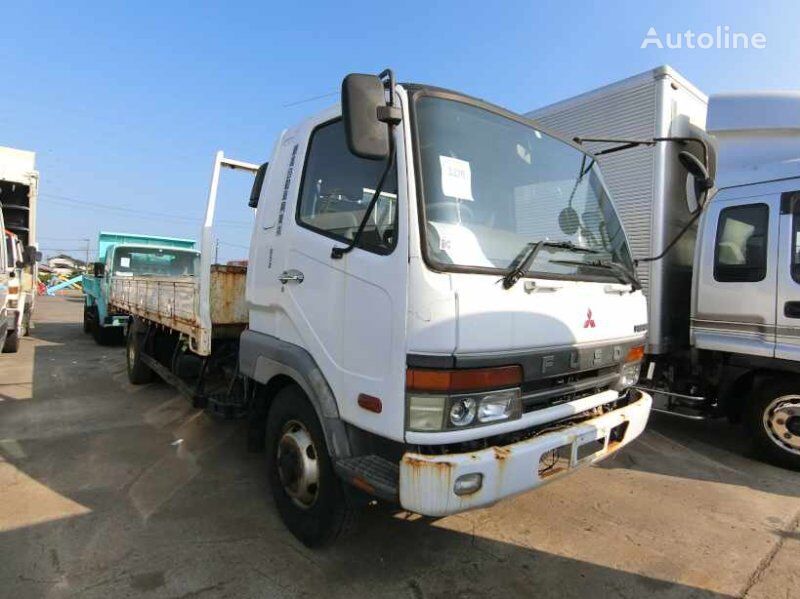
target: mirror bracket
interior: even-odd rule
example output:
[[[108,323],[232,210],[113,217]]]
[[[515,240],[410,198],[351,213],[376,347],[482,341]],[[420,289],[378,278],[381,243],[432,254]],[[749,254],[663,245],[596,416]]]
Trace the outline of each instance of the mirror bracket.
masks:
[[[402,119],[402,112],[400,108],[392,105],[382,105],[377,107],[377,117],[379,121],[392,125],[398,125]]]

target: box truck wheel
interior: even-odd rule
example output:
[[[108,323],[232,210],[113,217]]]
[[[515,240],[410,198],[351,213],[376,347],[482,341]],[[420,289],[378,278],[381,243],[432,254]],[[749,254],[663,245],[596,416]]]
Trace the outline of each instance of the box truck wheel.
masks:
[[[755,449],[764,460],[779,466],[800,470],[800,379],[780,374],[780,378],[775,378],[767,382],[762,388],[757,390],[751,405],[749,424]]]
[[[144,331],[140,331],[133,323],[128,329],[126,348],[127,368],[128,378],[130,383],[135,385],[144,384],[151,382],[153,377],[153,372],[141,359],[141,351],[145,336]]]
[[[334,472],[322,429],[314,409],[302,390],[297,385],[289,385],[280,390],[272,401],[266,422],[266,454],[268,479],[278,512],[288,529],[306,546],[317,547],[332,543],[339,535],[349,531],[354,526],[356,513],[341,481]]]
[[[19,349],[20,341],[19,330],[15,330],[13,331],[9,331],[6,337],[2,347],[2,353],[16,353]]]

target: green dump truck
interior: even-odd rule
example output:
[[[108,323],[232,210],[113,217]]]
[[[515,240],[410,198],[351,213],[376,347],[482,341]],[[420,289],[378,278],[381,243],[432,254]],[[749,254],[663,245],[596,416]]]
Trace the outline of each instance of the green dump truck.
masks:
[[[177,238],[124,233],[100,232],[98,238],[98,261],[90,265],[91,271],[84,276],[83,285],[85,298],[84,313],[84,332],[91,333],[99,344],[112,344],[121,342],[124,336],[124,327],[128,320],[128,314],[115,307],[109,305],[108,300],[112,277],[154,277],[194,276],[199,259],[194,240]]]

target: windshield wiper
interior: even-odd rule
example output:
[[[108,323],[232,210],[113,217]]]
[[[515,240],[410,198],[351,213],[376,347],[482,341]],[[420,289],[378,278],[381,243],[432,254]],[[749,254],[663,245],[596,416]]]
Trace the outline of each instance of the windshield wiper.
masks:
[[[630,271],[622,265],[606,260],[583,261],[571,260],[552,260],[553,263],[566,265],[585,266],[609,270],[616,274],[618,279],[622,280],[623,282],[632,286],[632,290],[635,291],[642,288],[640,283],[634,273]]]
[[[600,253],[598,250],[582,246],[577,245],[570,241],[557,241],[539,240],[541,241],[528,243],[516,257],[509,267],[509,270],[503,278],[503,285],[504,289],[510,289],[524,274],[537,255],[543,247],[562,249],[595,254]]]

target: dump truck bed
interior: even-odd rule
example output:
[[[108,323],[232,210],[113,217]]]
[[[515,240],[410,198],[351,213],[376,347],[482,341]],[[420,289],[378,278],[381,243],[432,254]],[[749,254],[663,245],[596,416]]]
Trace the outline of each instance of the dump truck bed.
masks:
[[[211,338],[235,337],[248,325],[248,312],[245,301],[246,267],[227,265],[212,265],[210,271],[210,285],[207,308],[210,315],[210,326],[204,316],[204,299],[200,291],[200,277],[194,276],[169,277],[147,276],[112,276],[109,304],[140,318],[159,324],[186,336],[193,351],[201,355],[209,355]]]

